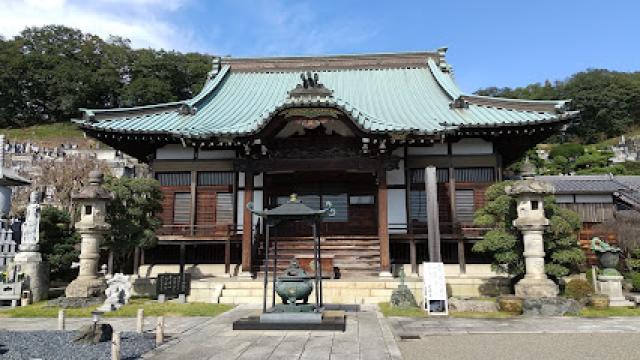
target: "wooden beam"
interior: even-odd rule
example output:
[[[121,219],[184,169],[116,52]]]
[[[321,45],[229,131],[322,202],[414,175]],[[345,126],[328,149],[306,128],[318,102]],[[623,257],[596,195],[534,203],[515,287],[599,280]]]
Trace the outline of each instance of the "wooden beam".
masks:
[[[433,166],[428,166],[425,170],[425,187],[427,210],[428,245],[429,253],[429,260],[432,262],[441,262],[440,241],[439,219],[439,215],[437,193],[437,185],[436,168]]]
[[[254,176],[252,172],[245,172],[245,179],[244,196],[243,207],[243,223],[242,246],[242,272],[249,273],[251,272],[251,265],[252,261],[251,257],[252,253],[252,230],[253,226],[252,221],[252,214],[246,206],[253,200],[253,181]]]
[[[390,258],[389,245],[388,222],[388,201],[387,188],[386,171],[383,169],[378,170],[378,235],[380,243],[380,269],[381,273],[390,273]]]

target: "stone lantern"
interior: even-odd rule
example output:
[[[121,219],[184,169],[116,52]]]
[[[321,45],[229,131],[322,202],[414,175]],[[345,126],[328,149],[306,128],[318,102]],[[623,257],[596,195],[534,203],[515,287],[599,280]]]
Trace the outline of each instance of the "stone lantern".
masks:
[[[512,224],[521,231],[523,236],[525,264],[525,277],[515,285],[516,296],[527,297],[556,297],[559,291],[557,285],[546,276],[544,265],[545,254],[544,249],[543,233],[549,222],[544,213],[544,199],[545,195],[553,193],[554,189],[550,184],[533,179],[536,168],[527,159],[522,169],[522,179],[507,187],[506,192],[517,197],[517,217]]]
[[[71,195],[80,212],[80,218],[74,226],[81,236],[80,264],[78,277],[68,285],[65,292],[66,298],[84,298],[102,296],[106,286],[104,278],[98,276],[99,248],[105,233],[110,227],[105,218],[107,202],[114,196],[102,186],[105,176],[98,170],[92,170],[89,175],[89,184],[81,189],[78,193]]]

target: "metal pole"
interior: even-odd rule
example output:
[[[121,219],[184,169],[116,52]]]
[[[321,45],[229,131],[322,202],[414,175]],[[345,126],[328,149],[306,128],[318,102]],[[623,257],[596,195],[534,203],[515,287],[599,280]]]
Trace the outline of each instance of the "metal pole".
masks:
[[[274,260],[273,258],[274,265],[273,269],[272,290],[272,307],[275,307],[275,295],[276,275],[277,268],[278,250],[278,240],[276,235],[274,242]],[[267,232],[270,233],[269,230],[269,226],[267,226]]]
[[[319,297],[320,307],[324,306],[323,305],[323,280],[322,276],[321,259],[321,236],[320,232],[321,230],[319,227],[316,232],[318,248],[318,266],[317,271],[319,274]],[[316,224],[318,224],[318,220],[315,220]]]
[[[316,311],[318,311],[319,307],[319,298],[320,300],[319,293],[319,287],[318,274],[319,276],[318,267],[318,254],[317,231],[317,226],[315,220],[312,226],[313,230],[314,252],[315,277],[315,289],[316,307]]]
[[[263,313],[266,313],[267,295],[268,274],[269,246],[269,227],[268,223],[266,227],[265,244],[265,263],[264,261],[265,267],[264,273],[263,290]]]

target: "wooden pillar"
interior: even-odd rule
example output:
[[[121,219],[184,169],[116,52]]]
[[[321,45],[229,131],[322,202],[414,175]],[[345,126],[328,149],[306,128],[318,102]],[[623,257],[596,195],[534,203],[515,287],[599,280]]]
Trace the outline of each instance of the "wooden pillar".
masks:
[[[182,243],[178,246],[180,247],[179,254],[179,263],[180,261],[179,268],[179,272],[182,277],[183,275],[185,270],[186,256],[186,244]]]
[[[225,274],[229,274],[230,272],[231,253],[230,246],[230,237],[225,238],[224,251],[225,270]]]
[[[436,168],[433,166],[428,166],[425,170],[425,187],[427,210],[428,245],[429,251],[429,262],[441,262],[440,240],[439,217],[437,190],[437,183]]]
[[[387,188],[386,171],[383,169],[378,170],[378,235],[380,243],[380,276],[390,276],[390,258],[389,245],[388,222],[388,201]]]
[[[135,247],[134,251],[133,266],[133,273],[134,275],[138,275],[138,269],[140,265],[140,247]]]
[[[253,226],[252,221],[252,214],[246,206],[253,200],[253,186],[254,176],[253,172],[245,172],[244,202],[243,203],[243,224],[242,247],[242,273],[251,273],[252,253],[252,230]]]
[[[197,191],[196,187],[197,183],[197,171],[191,171],[191,186],[190,190],[191,194],[190,211],[190,235],[193,236],[195,235],[196,215],[197,195]]]
[[[452,149],[452,144],[448,142],[448,159],[449,167],[448,171],[449,177],[449,186],[450,210],[452,227],[451,225],[451,231],[457,241],[457,250],[458,254],[459,270],[461,274],[466,273],[465,245],[463,235],[461,231],[457,216],[456,197],[456,185],[455,170],[453,162]]]
[[[410,169],[408,165],[408,148],[406,144],[404,146],[404,154],[403,158],[404,160],[405,196],[406,225],[407,229],[407,233],[410,237],[409,247],[410,255],[411,273],[415,275],[419,274],[419,268],[417,262],[417,256],[416,243],[414,234],[413,229],[413,225],[411,219],[411,208],[410,204],[411,200],[410,195],[412,186],[411,173]]]
[[[114,252],[111,250],[109,250],[108,257],[107,269],[107,273],[110,275],[113,275],[114,271]]]

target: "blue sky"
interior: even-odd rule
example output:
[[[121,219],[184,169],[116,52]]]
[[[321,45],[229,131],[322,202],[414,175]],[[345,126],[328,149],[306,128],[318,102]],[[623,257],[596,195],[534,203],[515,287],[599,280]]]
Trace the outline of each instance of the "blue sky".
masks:
[[[106,37],[111,34],[129,37],[135,47],[148,47],[205,52],[221,55],[250,56],[328,54],[432,50],[442,46],[449,46],[448,60],[454,67],[457,80],[464,90],[471,91],[488,86],[521,86],[534,82],[563,79],[575,72],[590,68],[605,68],[624,71],[640,70],[640,1],[632,0],[554,0],[521,1],[491,0],[424,1],[272,0],[0,0],[0,34],[6,37],[13,36],[26,26],[61,23]]]

